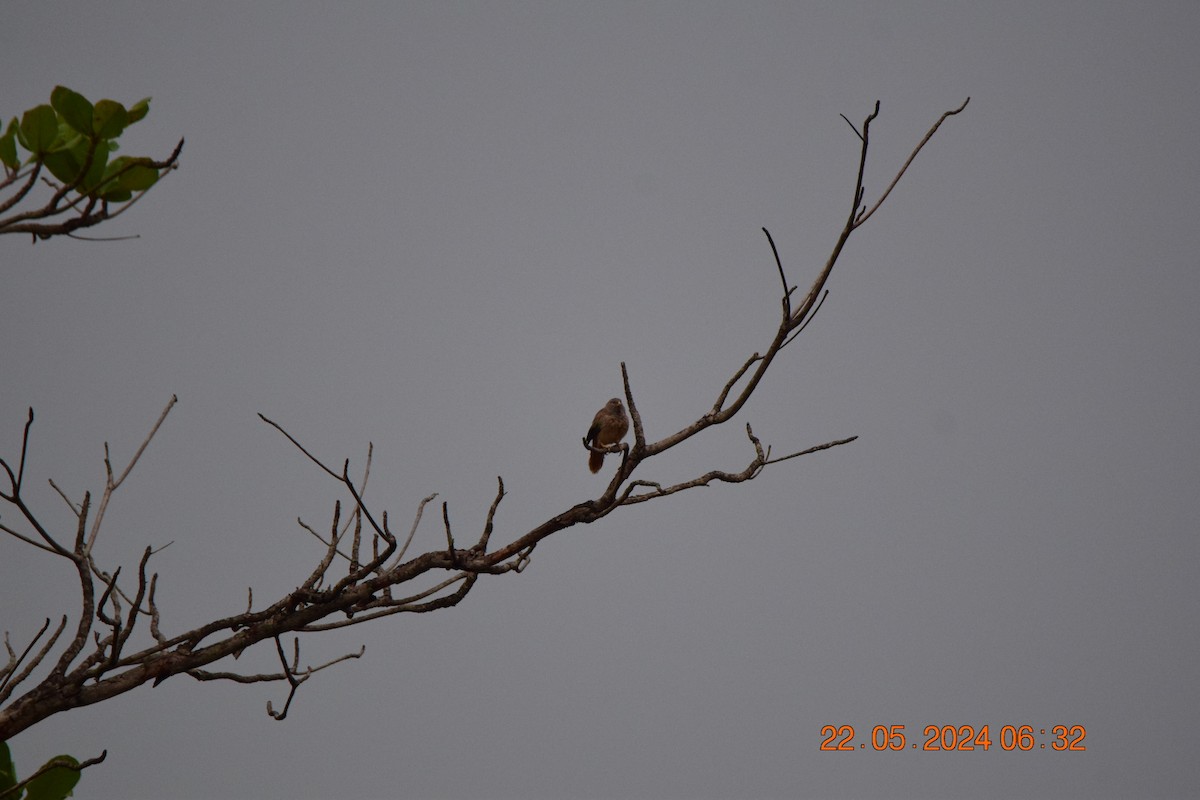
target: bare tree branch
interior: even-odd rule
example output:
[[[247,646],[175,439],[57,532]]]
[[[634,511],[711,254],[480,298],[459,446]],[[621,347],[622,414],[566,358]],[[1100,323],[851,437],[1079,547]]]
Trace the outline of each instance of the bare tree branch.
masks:
[[[0,457],[0,469],[9,486],[0,490],[0,500],[16,510],[17,521],[0,525],[7,541],[33,546],[71,562],[78,577],[80,605],[75,630],[41,681],[17,698],[13,689],[41,667],[68,626],[66,617],[34,657],[28,656],[50,627],[47,621],[19,657],[7,641],[8,663],[0,672],[0,741],[9,738],[53,714],[102,701],[147,683],[155,684],[184,673],[198,680],[226,680],[243,683],[286,681],[290,688],[280,711],[268,704],[268,714],[285,719],[299,686],[316,672],[364,652],[348,653],[316,667],[300,668],[298,638],[288,659],[282,639],[287,634],[315,633],[360,624],[398,613],[425,613],[459,604],[482,576],[524,571],[537,544],[560,530],[597,521],[620,509],[715,483],[739,483],[755,479],[768,466],[853,442],[857,437],[840,438],[774,458],[747,423],[744,429],[754,454],[740,472],[712,469],[673,483],[642,476],[654,457],[738,415],[780,352],[810,323],[827,294],[825,284],[850,235],[880,208],[911,163],[944,121],[966,108],[966,103],[938,118],[869,211],[861,204],[871,124],[879,114],[878,102],[859,128],[850,125],[862,144],[850,211],[825,265],[799,303],[772,236],[765,230],[780,281],[780,317],[764,348],[747,357],[720,389],[712,406],[688,426],[651,442],[626,364],[621,362],[621,375],[634,441],[601,447],[582,441],[593,452],[621,453],[620,463],[600,496],[576,503],[492,549],[499,529],[498,510],[506,492],[502,478],[476,541],[468,550],[457,547],[447,502],[442,505],[444,543],[417,555],[409,554],[427,505],[438,496],[432,493],[419,502],[403,544],[392,532],[387,509],[377,513],[363,500],[374,451],[369,443],[361,482],[351,478],[348,458],[334,469],[279,424],[259,415],[338,486],[327,538],[299,519],[299,525],[323,543],[312,570],[297,587],[266,607],[256,609],[251,589],[245,610],[175,635],[163,630],[158,601],[158,575],[147,571],[154,550],[147,546],[139,562],[135,587],[122,588],[122,569],[107,572],[96,562],[94,551],[109,502],[136,465],[176,403],[172,397],[124,469],[115,474],[106,443],[104,453],[105,485],[93,514],[90,492],[77,506],[51,481],[76,518],[73,540],[43,524],[22,495],[33,412],[29,412],[15,469]],[[264,675],[208,670],[211,665],[268,640],[274,643],[282,670]],[[149,618],[148,633],[138,634],[141,618]]]
[[[866,222],[884,202],[918,154],[932,137],[944,121],[951,116],[961,113],[970,101],[970,96],[957,109],[946,111],[930,129],[913,151],[875,204],[869,211],[860,212],[855,218],[854,227],[856,228]],[[877,115],[878,107],[878,102],[876,114],[869,117],[862,136],[864,143],[863,153],[865,157],[867,124]]]
[[[18,658],[8,645],[8,632],[5,636],[6,647],[10,655],[9,663],[0,672],[0,703],[4,702],[11,694],[15,688],[33,672],[42,661],[58,639],[68,623],[65,614],[55,631],[22,672],[13,677],[15,671],[50,625],[50,618],[46,619],[45,623]]]
[[[102,495],[101,501],[92,524],[92,529],[90,533],[84,555],[90,554],[99,532],[108,503],[112,495],[123,482],[140,458],[142,454],[165,420],[167,415],[178,401],[176,396],[172,395],[159,417],[119,477],[114,480],[107,441],[104,446],[105,452],[105,465],[107,478],[105,490]]]

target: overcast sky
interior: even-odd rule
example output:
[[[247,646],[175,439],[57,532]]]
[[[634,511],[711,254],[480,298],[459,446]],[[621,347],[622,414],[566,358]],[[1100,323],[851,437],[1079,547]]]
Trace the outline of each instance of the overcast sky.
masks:
[[[369,441],[376,449],[368,499],[405,530],[423,496],[439,492],[461,541],[475,538],[502,475],[507,489],[492,541],[499,544],[602,490],[613,465],[593,477],[579,439],[627,366],[649,438],[663,438],[701,415],[745,357],[769,344],[779,312],[779,282],[762,227],[770,228],[792,281],[806,286],[824,262],[850,206],[859,142],[839,114],[859,124],[879,99],[866,182],[872,200],[939,114],[972,98],[923,151],[882,210],[849,241],[816,322],[780,357],[736,422],[646,464],[639,478],[667,482],[749,463],[745,421],[778,454],[857,434],[855,443],[770,467],[753,483],[703,489],[626,510],[544,541],[524,574],[484,578],[460,607],[303,639],[303,659],[316,663],[365,646],[365,656],[314,676],[279,723],[263,711],[287,697],[283,686],[199,683],[184,676],[42,722],[9,743],[24,774],[57,752],[109,758],[83,775],[78,798],[414,798],[1185,797],[1200,783],[1196,756],[1200,322],[1198,11],[1193,3],[61,3],[8,1],[0,37],[4,118],[47,100],[55,83],[128,103],[153,95],[150,116],[124,136],[125,152],[163,156],[185,135],[182,166],[127,215],[92,234],[141,238],[111,242],[0,240],[0,455],[15,460],[27,407],[36,409],[27,476],[35,508],[66,538],[72,519],[46,479],[76,498],[103,487],[103,442],[127,460],[173,393],[180,402],[111,507],[97,552],[104,566],[133,568],[143,547],[174,543],[155,558],[164,629],[172,634],[244,609],[248,586],[261,607],[297,586],[322,553],[295,520],[326,526],[338,488],[255,415],[265,412],[323,457],[361,470]],[[70,566],[12,540],[0,541],[0,627],[23,645],[47,617],[78,608]],[[930,725],[990,725],[988,752],[820,752],[823,725],[853,725],[862,744],[875,724],[904,725],[911,743]],[[1000,727],[1085,725],[1087,752],[1002,751]],[[223,668],[268,671],[275,654],[262,646]],[[436,513],[417,532],[424,550],[443,542]]]

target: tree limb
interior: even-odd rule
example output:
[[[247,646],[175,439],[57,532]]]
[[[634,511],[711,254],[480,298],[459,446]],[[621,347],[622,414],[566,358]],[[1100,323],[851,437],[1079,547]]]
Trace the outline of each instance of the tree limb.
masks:
[[[826,263],[799,304],[771,234],[765,230],[780,280],[780,318],[765,347],[746,358],[720,389],[711,407],[687,427],[651,442],[625,362],[620,366],[634,441],[602,448],[623,456],[608,485],[598,497],[576,503],[494,549],[498,510],[506,491],[502,478],[476,541],[468,550],[457,547],[447,504],[442,505],[443,544],[413,557],[409,554],[427,505],[438,496],[432,493],[420,501],[403,544],[393,534],[386,509],[377,515],[364,499],[373,450],[369,444],[361,482],[351,477],[348,458],[337,469],[326,464],[279,424],[259,414],[347,494],[335,500],[328,540],[300,520],[299,525],[323,543],[309,576],[272,605],[255,610],[252,590],[245,610],[178,634],[164,632],[157,602],[158,575],[146,573],[153,550],[147,546],[138,565],[137,586],[129,594],[122,590],[120,568],[109,574],[98,566],[93,553],[110,500],[134,468],[176,403],[173,395],[125,468],[115,475],[106,443],[104,452],[105,486],[93,517],[90,492],[77,507],[51,482],[76,517],[74,542],[69,546],[42,523],[23,498],[26,458],[34,412],[29,412],[15,469],[0,457],[0,467],[9,487],[0,490],[0,501],[16,509],[22,531],[10,524],[0,525],[0,534],[72,562],[79,580],[80,608],[75,630],[50,669],[32,689],[13,699],[14,689],[43,663],[67,626],[67,617],[18,675],[16,671],[49,628],[48,620],[19,657],[5,639],[10,659],[0,673],[0,740],[6,740],[53,714],[103,701],[149,682],[155,685],[175,675],[187,674],[198,680],[287,681],[290,693],[278,713],[268,704],[268,714],[284,719],[299,686],[315,672],[363,652],[347,654],[316,667],[300,667],[298,639],[289,662],[281,639],[285,634],[312,633],[360,624],[397,613],[424,613],[457,605],[472,591],[481,575],[524,571],[537,544],[560,530],[600,520],[618,509],[716,483],[739,483],[754,479],[768,466],[853,442],[857,437],[839,438],[774,458],[747,422],[745,430],[754,455],[740,472],[712,469],[673,484],[638,476],[654,457],[734,417],[747,402],[778,355],[810,323],[827,294],[825,284],[849,237],[880,208],[914,159],[946,119],[965,110],[966,104],[944,113],[922,139],[870,210],[861,204],[871,123],[878,117],[879,103],[855,133],[862,144],[850,211]],[[278,673],[248,675],[207,669],[212,664],[272,640],[283,669]],[[142,617],[149,618],[149,634],[136,634]],[[339,547],[351,535],[349,553]]]

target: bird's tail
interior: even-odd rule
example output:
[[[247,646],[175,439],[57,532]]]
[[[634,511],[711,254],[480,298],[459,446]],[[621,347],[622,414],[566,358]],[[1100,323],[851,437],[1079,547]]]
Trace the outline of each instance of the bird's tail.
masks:
[[[605,453],[591,452],[589,459],[589,467],[592,473],[597,473],[602,468]]]

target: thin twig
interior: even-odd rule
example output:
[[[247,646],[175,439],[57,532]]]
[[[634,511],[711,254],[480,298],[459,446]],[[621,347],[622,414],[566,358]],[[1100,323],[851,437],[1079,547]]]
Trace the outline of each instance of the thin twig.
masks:
[[[944,112],[928,131],[920,142],[912,152],[892,181],[875,204],[870,210],[859,213],[854,224],[855,228],[866,222],[884,202],[892,190],[897,184],[917,155],[932,137],[944,121],[951,116],[961,113],[970,101],[968,96],[961,106],[956,109]]]
[[[128,476],[178,400],[177,395],[172,395],[159,417],[119,477],[114,480],[108,453],[108,444],[105,442],[105,461],[107,476],[106,488],[102,494],[100,504],[96,512],[86,546],[80,553],[85,556],[91,553],[100,529],[106,509],[112,495]]]
[[[488,511],[483,532],[475,548],[482,552],[486,552],[488,542],[493,531],[494,519],[496,512],[501,501],[505,495],[504,483],[502,477],[498,476],[498,488],[497,493]]]
[[[418,527],[426,505],[435,499],[439,494],[433,493],[422,499],[416,513],[408,535],[403,545],[399,550],[396,556],[397,565],[403,558],[414,537],[416,531]]]

